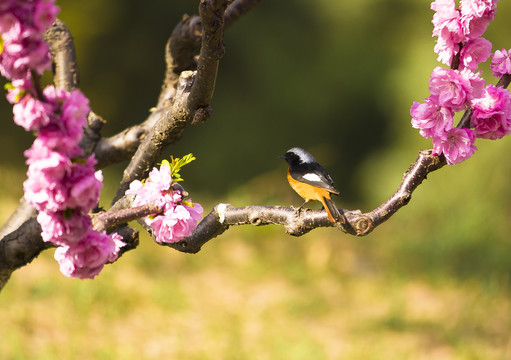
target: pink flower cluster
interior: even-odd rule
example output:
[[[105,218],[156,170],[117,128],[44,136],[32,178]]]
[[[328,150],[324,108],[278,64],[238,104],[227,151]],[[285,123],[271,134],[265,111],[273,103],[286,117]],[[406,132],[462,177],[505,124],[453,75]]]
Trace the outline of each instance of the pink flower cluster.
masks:
[[[49,69],[51,64],[48,48],[42,37],[45,30],[53,23],[59,10],[52,0],[2,0],[0,3],[0,33],[2,34],[3,44],[2,50],[0,54],[0,73],[5,77],[12,80],[23,79],[30,79],[30,71],[35,71],[40,74]]]
[[[44,241],[50,241],[59,247],[54,255],[60,266],[61,272],[68,277],[92,278],[100,272],[106,262],[115,260],[122,243],[116,233],[113,237],[93,230],[91,220],[87,212],[97,205],[102,184],[102,171],[95,172],[94,166],[96,161],[93,155],[86,158],[82,157],[82,151],[79,145],[89,109],[88,100],[78,89],[68,92],[49,86],[43,90],[44,101],[34,99],[28,94],[21,98],[14,106],[14,121],[26,129],[37,133],[37,137],[31,148],[24,152],[28,163],[27,179],[24,183],[25,199],[39,211],[37,219],[42,229],[41,235]]]
[[[491,68],[493,75],[498,78],[505,74],[511,74],[511,50],[507,52],[506,48],[501,50],[497,50],[494,54],[492,59]]]
[[[195,229],[203,211],[201,205],[197,203],[192,203],[190,199],[184,201],[181,191],[172,188],[172,179],[170,167],[162,164],[159,169],[155,168],[151,171],[148,178],[143,182],[136,180],[130,184],[130,188],[126,192],[127,195],[131,194],[135,196],[132,206],[134,207],[149,204],[157,204],[163,212],[161,215],[149,216],[144,219],[147,224],[152,227],[156,241],[162,243],[173,243],[191,235]]]
[[[39,96],[32,81],[33,72],[41,74],[51,66],[49,49],[42,39],[42,35],[55,19],[58,9],[51,0],[0,0],[0,49],[0,73],[11,80],[7,100],[12,103],[15,123],[37,135],[32,147],[25,152],[28,167],[27,178],[24,183],[25,199],[39,211],[37,219],[42,229],[42,238],[59,246],[55,254],[62,273],[69,277],[92,278],[100,272],[105,263],[116,259],[120,248],[124,245],[119,234],[108,235],[94,231],[88,211],[97,205],[102,182],[101,172],[95,172],[95,156],[84,158],[79,144],[89,111],[88,99],[78,90],[67,92],[48,85]]]
[[[435,12],[432,22],[434,26],[433,35],[438,37],[435,52],[439,55],[438,60],[445,64],[450,65],[450,69],[438,67],[433,70],[429,83],[430,96],[421,103],[415,101],[411,108],[412,126],[419,129],[423,137],[432,139],[434,155],[444,154],[448,164],[456,164],[472,156],[477,149],[474,143],[476,138],[499,139],[511,132],[511,96],[508,90],[489,85],[481,77],[481,72],[474,73],[478,66],[489,58],[491,50],[491,42],[480,37],[495,16],[497,0],[461,0],[459,10],[456,6],[455,0],[436,0],[430,6]],[[511,62],[507,50],[495,51],[491,67],[494,75],[499,76],[511,72]],[[458,128],[453,126],[453,119],[456,112],[468,110],[472,109],[470,128]]]
[[[496,4],[499,0],[460,0],[460,9],[457,8],[454,0],[436,0],[431,5],[431,9],[435,11],[432,22],[434,26],[433,35],[438,37],[437,43],[434,50],[439,56],[438,61],[450,66],[454,55],[458,54],[461,50],[460,59],[460,68],[467,68],[474,70],[477,68],[478,64],[487,60],[491,51],[491,43],[487,40],[481,37],[489,24],[494,19],[497,8]]]

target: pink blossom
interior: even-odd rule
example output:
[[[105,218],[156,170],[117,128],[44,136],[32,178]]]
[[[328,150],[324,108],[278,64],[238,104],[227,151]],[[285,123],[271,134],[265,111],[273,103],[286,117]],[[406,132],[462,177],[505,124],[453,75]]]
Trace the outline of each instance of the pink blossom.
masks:
[[[33,16],[33,20],[36,28],[40,31],[43,32],[50,27],[53,22],[54,22],[59,11],[59,7],[53,4],[53,1],[41,0],[36,2]]]
[[[29,71],[34,70],[41,74],[46,70],[50,68],[50,58],[48,47],[44,42],[42,38],[43,32],[54,20],[58,10],[51,0],[27,1],[9,1],[3,0],[0,6],[0,33],[2,33],[3,43],[3,50],[0,54],[0,73],[9,79],[29,79],[31,75]]]
[[[156,241],[162,243],[173,243],[191,235],[197,226],[197,222],[200,220],[203,209],[199,204],[194,204],[194,207],[178,205],[173,209],[169,210],[162,215],[157,216],[150,222],[150,226],[153,228]]]
[[[114,245],[115,247],[114,252],[111,253],[108,258],[108,262],[112,262],[116,260],[119,256],[119,255],[121,248],[125,246],[127,244],[123,241],[123,237],[119,234],[115,232],[110,234],[111,239],[114,241]]]
[[[144,186],[144,184],[139,180],[135,180],[130,183],[129,188],[130,189],[126,190],[125,195],[135,195],[135,197]],[[139,204],[135,205],[134,203],[133,206],[139,206]]]
[[[27,95],[25,96],[13,106],[14,122],[18,125],[23,127],[27,131],[36,131],[50,123],[53,108],[48,104]]]
[[[30,78],[30,70],[33,70],[40,74],[50,69],[50,58],[48,46],[39,38],[35,39],[29,36],[27,36],[16,42],[4,42],[3,50],[0,54],[0,70],[3,76],[9,79],[26,79]]]
[[[103,179],[101,171],[94,173],[94,166],[95,160],[92,154],[85,163],[75,163],[72,168],[70,174],[66,180],[66,184],[69,189],[69,193],[70,197],[67,203],[67,207],[71,208],[82,209],[83,211],[87,211],[97,205],[101,188],[103,186],[102,181]]]
[[[411,108],[410,113],[412,117],[412,126],[419,129],[422,136],[426,138],[430,138],[434,136],[441,136],[446,131],[452,128],[454,112],[450,108],[441,107],[438,103],[436,97],[431,97],[426,99],[425,98],[424,103],[414,102]]]
[[[511,74],[511,49],[509,52],[504,48],[501,50],[497,50],[494,54],[492,60],[491,66],[492,74],[496,77],[500,77],[505,74]]]
[[[471,122],[471,127],[474,127],[475,131],[477,137],[496,140],[511,133],[511,95],[507,89],[490,84],[486,88],[482,97],[472,100],[473,112]]]
[[[9,12],[0,15],[0,31],[3,41],[9,43],[14,42],[21,38],[22,32],[22,24],[15,15]]]
[[[62,121],[66,128],[67,133],[71,136],[76,137],[81,137],[82,131],[87,122],[87,116],[90,110],[89,105],[89,100],[78,90],[76,89],[71,92],[66,94],[67,95],[61,109],[61,115]]]
[[[442,35],[438,37],[437,41],[434,48],[434,52],[438,54],[437,61],[450,66],[454,55],[459,52],[459,43],[455,42],[451,37],[447,29],[442,29]]]
[[[92,279],[101,272],[102,269],[116,251],[116,245],[113,239],[105,233],[99,233],[92,230],[87,235],[85,239],[72,246],[67,246],[59,247],[55,253],[55,259],[59,262],[61,272],[68,277],[75,277],[83,279],[87,278]]]
[[[37,217],[37,221],[41,225],[42,231],[41,235],[44,241],[48,242],[48,241],[60,246],[71,246],[81,241],[92,228],[91,218],[86,214],[76,211],[45,212],[40,211]]]
[[[492,16],[491,21],[492,21],[495,15],[495,11],[497,10],[496,3],[497,5],[498,0],[460,0],[460,9],[462,14],[467,16],[471,16],[479,18],[486,16]]]
[[[496,4],[498,0],[462,0],[460,3],[461,15],[462,13],[461,21],[461,25],[466,36],[470,39],[475,39],[482,36],[490,22],[495,18],[495,14],[497,9]]]
[[[161,164],[159,171],[156,167],[149,173],[149,177],[146,183],[149,183],[157,188],[162,192],[169,190],[172,180],[171,174],[170,167]]]
[[[27,93],[31,91],[32,87],[31,81],[27,79],[16,79],[11,82],[11,86],[7,86],[8,93],[6,96],[7,100],[12,104],[14,104],[21,100]]]
[[[438,97],[438,102],[440,106],[447,107],[457,111],[463,110],[466,106],[471,97],[472,88],[469,80],[462,76],[459,71],[440,67],[436,67],[432,73],[429,82],[429,88],[432,95]]]
[[[69,209],[80,209],[87,211],[96,206],[102,184],[102,177],[100,173],[94,174],[94,167],[95,161],[93,156],[81,161],[71,164],[70,159],[59,152],[53,151],[43,146],[39,147],[33,147],[25,152],[30,158],[26,161],[30,164],[27,174],[27,178],[24,183],[25,197],[27,201],[35,206],[37,210],[54,212]],[[40,160],[36,156],[41,156]],[[39,148],[41,152],[37,153]]]
[[[456,43],[463,41],[464,35],[461,28],[460,19],[460,13],[456,8],[454,0],[436,0],[431,5],[431,9],[435,11],[432,22],[434,26],[433,34],[439,37],[449,37]]]
[[[431,5],[431,9],[435,11],[432,22],[434,26],[433,35],[438,37],[434,50],[438,55],[438,61],[447,65],[451,63],[453,56],[459,52],[459,45],[465,38],[464,34],[461,27],[460,18],[460,13],[456,8],[454,0],[436,0]]]
[[[468,81],[470,85],[469,90],[469,94],[468,99],[470,100],[481,96],[483,92],[486,85],[486,81],[480,76],[482,72],[475,73],[466,68],[462,70],[461,69],[460,74],[464,79]]]
[[[93,268],[104,265],[108,260],[111,254],[115,252],[116,248],[115,243],[107,234],[94,231],[90,231],[85,239],[77,244],[70,247],[70,249],[75,265],[79,267],[88,267]]]
[[[87,120],[86,118],[89,111],[89,103],[87,98],[78,90],[74,90],[70,93],[60,89],[57,89],[53,86],[47,86],[43,91],[46,101],[51,104],[57,109],[60,109],[58,120],[54,122],[49,126],[43,129],[39,135],[47,141],[49,147],[60,148],[64,151],[71,148],[81,140],[84,126],[86,125]]]
[[[24,153],[27,158],[26,162],[29,167],[27,176],[39,179],[39,181],[49,183],[60,182],[71,172],[71,162],[69,158],[60,152],[54,151],[46,147],[42,146],[40,142],[34,142],[31,148],[25,151]]]
[[[476,70],[480,63],[485,62],[489,57],[491,52],[492,44],[487,40],[483,38],[475,38],[477,39],[470,40],[465,44],[461,50],[460,55],[460,62],[461,68],[467,68],[471,70]]]
[[[78,157],[83,152],[79,146],[79,141],[81,140],[82,134],[75,134],[72,136],[68,134],[64,126],[57,122],[53,122],[39,130],[36,141],[51,149],[65,153],[69,157]]]
[[[69,193],[67,188],[61,183],[55,183],[49,184],[45,181],[41,181],[42,179],[37,177],[36,175],[30,174],[23,184],[24,192],[24,196],[27,202],[31,204],[39,211],[51,211],[53,212],[65,210],[67,207],[67,203],[69,200]]]
[[[451,165],[459,163],[465,160],[473,155],[477,148],[474,144],[475,138],[474,130],[462,128],[452,128],[446,132],[444,136],[437,137],[433,137],[433,155],[439,155],[443,153],[446,159],[447,163]]]
[[[181,191],[170,188],[172,184],[172,179],[170,167],[161,164],[160,168],[153,168],[145,182],[137,180],[133,181],[130,185],[130,189],[126,191],[127,195],[135,195],[132,205],[137,206],[153,203],[157,203],[164,212],[163,214],[145,218],[145,222],[152,227],[156,241],[163,243],[171,243],[179,241],[183,238],[191,235],[201,217],[203,210],[199,204],[194,204],[190,201],[183,203]]]
[[[155,167],[150,173],[148,179],[143,183],[138,180],[133,181],[130,185],[130,189],[126,191],[126,194],[135,194],[136,196],[133,202],[132,206],[138,206],[155,203],[162,208],[167,205],[173,207],[175,203],[181,200],[179,192],[170,189],[172,179],[169,166],[161,165],[159,169]]]
[[[66,101],[69,96],[67,91],[60,89],[54,88],[56,87],[52,85],[48,85],[43,89],[43,93],[45,100],[49,103],[53,104],[57,107],[55,108],[60,108],[62,104]]]

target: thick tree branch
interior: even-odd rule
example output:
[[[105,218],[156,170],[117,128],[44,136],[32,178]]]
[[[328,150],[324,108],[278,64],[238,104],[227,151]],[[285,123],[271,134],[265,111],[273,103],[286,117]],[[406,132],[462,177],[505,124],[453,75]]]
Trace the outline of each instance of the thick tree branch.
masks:
[[[158,159],[164,148],[180,138],[186,126],[193,121],[198,109],[203,109],[208,107],[212,96],[216,79],[219,61],[224,52],[223,41],[223,16],[226,6],[226,0],[201,0],[199,8],[202,26],[202,42],[198,65],[196,73],[185,71],[181,73],[172,106],[155,125],[144,139],[124,172],[123,177],[114,201],[122,197],[132,180],[145,178]],[[205,114],[205,111],[201,111],[197,114]]]
[[[29,263],[40,254],[40,252],[52,246],[52,243],[45,243],[41,237],[41,229],[35,218],[31,217],[26,221],[16,230],[3,237],[0,242],[0,290],[4,287],[13,271]]]
[[[163,88],[173,87],[182,71],[197,69],[197,60],[195,56],[198,48],[201,44],[202,34],[202,25],[200,16],[192,16],[184,15],[182,20],[174,29],[167,43],[166,50],[166,57],[167,69]],[[224,28],[228,28],[249,11],[258,4],[262,0],[234,0],[227,7],[224,14]],[[162,91],[160,98],[166,92]]]
[[[163,115],[165,110],[161,108],[159,110],[153,111],[147,119],[142,123],[128,128],[115,135],[108,138],[100,138],[94,149],[94,153],[97,161],[97,168],[100,169],[104,168],[109,165],[121,162],[129,159],[133,156],[143,140],[155,125],[155,124]]]
[[[88,118],[88,126],[85,130],[84,140],[81,144],[85,154],[95,153],[99,168],[127,159],[133,155],[143,140],[155,125],[159,119],[167,119],[174,113],[186,120],[176,121],[172,130],[168,132],[174,135],[167,138],[170,143],[178,139],[186,123],[199,122],[211,114],[209,104],[214,86],[219,59],[223,53],[223,23],[217,19],[225,10],[225,5],[231,1],[203,1],[200,6],[206,26],[204,31],[199,17],[186,18],[173,33],[173,45],[167,53],[172,53],[178,61],[168,61],[168,68],[176,75],[171,83],[166,76],[157,107],[143,123],[127,129],[108,139],[102,139],[99,133],[104,123],[102,118],[91,112]],[[0,246],[3,250],[0,256],[0,265],[4,266],[0,276],[1,288],[15,269],[28,263],[41,251],[50,246],[43,242],[40,236],[40,228],[35,219],[36,211],[22,199],[19,206],[0,230]],[[58,19],[44,36],[48,43],[54,60],[54,79],[56,87],[71,90],[78,87],[79,76],[73,39],[67,27]],[[189,72],[181,76],[181,72],[189,68],[195,70],[197,63],[194,57],[194,53],[201,43],[201,38],[205,48],[202,61],[203,68],[198,71],[200,80],[189,103],[187,100],[195,74]],[[227,15],[230,25],[257,3],[253,1],[237,0],[231,4],[238,10],[233,10]],[[175,101],[177,82],[180,75],[183,80],[181,86],[181,98]],[[130,234],[127,238],[138,238],[138,233],[127,227],[120,230]],[[184,114],[177,109],[186,105],[196,108]],[[175,66],[187,62],[186,66]],[[124,247],[122,251],[127,251],[129,247]],[[108,217],[105,223],[113,219]],[[21,251],[9,251],[16,248]],[[22,261],[12,261],[17,259],[25,259]],[[116,218],[115,224],[121,218]],[[11,258],[14,253],[16,258]]]
[[[47,31],[44,35],[45,42],[48,43],[54,64],[54,81],[56,88],[63,89],[70,91],[78,87],[79,81],[79,75],[73,38],[67,26],[61,21],[58,18]]]
[[[175,96],[178,79],[183,71],[197,70],[197,62],[196,53],[201,44],[202,34],[202,24],[199,16],[191,16],[185,15],[182,20],[174,29],[167,43],[165,54],[167,65],[161,91],[156,106],[146,120],[142,123],[128,128],[109,138],[102,138],[98,141],[94,151],[98,163],[97,168],[103,168],[111,164],[130,159],[135,153],[141,143],[159,119],[165,116],[172,108]],[[224,15],[224,28],[233,24],[255,6],[261,0],[234,0],[227,8]],[[197,109],[192,123],[199,123],[211,115],[211,108],[208,106]]]
[[[44,250],[55,247],[51,242],[44,242],[41,236],[41,228],[35,217],[31,217],[14,231],[1,238],[0,243],[0,291],[1,291],[15,270],[29,264]],[[118,225],[123,221],[129,221],[134,219],[136,215],[146,216],[151,213],[157,212],[158,209],[153,206],[145,206],[147,207],[129,209],[113,213],[101,213],[94,217],[96,231],[103,231],[116,224],[115,231],[123,237],[123,241],[126,245],[122,247],[119,256],[126,252],[135,248],[138,246],[139,238],[138,232],[124,224]]]
[[[199,13],[203,30],[202,33],[202,44],[197,67],[197,74],[186,102],[187,109],[195,115],[195,111],[200,108],[205,108],[209,106],[215,87],[219,63],[225,52],[224,37],[224,14],[228,3],[224,0],[201,0],[199,7]]]
[[[2,241],[3,237],[19,228],[24,222],[33,217],[37,215],[35,208],[29,204],[25,200],[23,196],[19,202],[18,206],[16,208],[7,220],[0,229],[0,242]]]

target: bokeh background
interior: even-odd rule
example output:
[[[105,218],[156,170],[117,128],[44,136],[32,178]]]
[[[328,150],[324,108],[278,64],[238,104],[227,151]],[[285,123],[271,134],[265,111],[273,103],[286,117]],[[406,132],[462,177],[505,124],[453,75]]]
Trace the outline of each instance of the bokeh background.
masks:
[[[44,253],[30,265],[15,272],[0,296],[0,359],[316,359],[511,359],[511,186],[510,137],[499,141],[477,141],[478,151],[469,161],[435,172],[415,191],[412,202],[366,238],[355,238],[331,229],[320,229],[299,238],[289,237],[281,227],[236,227],[206,245],[198,255],[186,255],[155,245],[145,234],[138,249],[127,254],[93,281],[68,280],[60,274],[51,250]],[[342,193],[336,202],[344,208],[370,210],[392,195],[418,150],[432,146],[410,127],[409,105],[427,96],[427,80],[436,63],[429,1],[418,0],[296,1],[264,1],[225,33],[226,53],[222,61],[213,102],[214,115],[205,124],[188,127],[182,140],[168,149],[164,156],[194,153],[198,159],[183,170],[184,186],[208,212],[215,203],[226,202],[236,205],[301,205],[301,199],[288,187],[285,178],[286,165],[277,157],[293,146],[306,147],[328,169]],[[109,121],[102,132],[106,137],[144,119],[156,101],[164,69],[163,52],[167,38],[184,13],[197,14],[197,1],[61,0],[61,18],[70,28],[76,40],[82,88],[95,112]],[[0,222],[6,219],[22,195],[25,168],[23,153],[34,138],[13,124],[11,109],[2,95],[0,102],[2,129],[0,133]],[[498,49],[511,47],[511,2],[503,0],[498,3],[498,14],[485,35]],[[109,204],[125,163],[106,169],[102,203]],[[495,83],[487,64],[482,67],[485,79]]]

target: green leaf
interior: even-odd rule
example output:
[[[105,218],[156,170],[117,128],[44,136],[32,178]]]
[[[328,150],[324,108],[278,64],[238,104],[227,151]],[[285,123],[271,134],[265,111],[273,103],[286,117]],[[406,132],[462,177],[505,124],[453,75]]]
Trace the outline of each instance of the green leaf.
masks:
[[[167,161],[166,159],[162,161],[161,164],[162,165],[170,168],[171,166],[168,160]]]
[[[191,152],[190,154],[186,155],[181,158],[175,158],[171,156],[171,160],[170,165],[167,160],[162,160],[162,165],[169,166],[171,170],[171,175],[174,182],[184,181],[179,173],[182,167],[188,164],[196,159]]]

